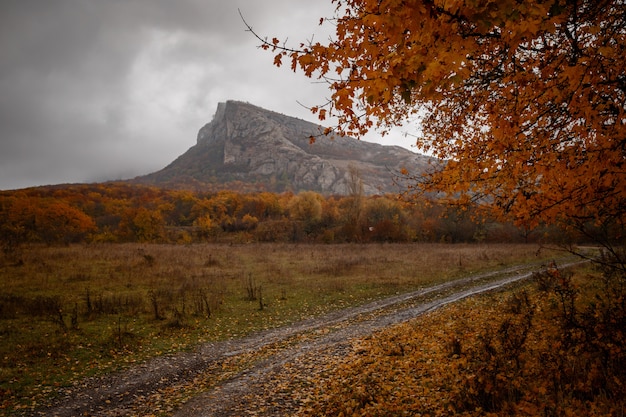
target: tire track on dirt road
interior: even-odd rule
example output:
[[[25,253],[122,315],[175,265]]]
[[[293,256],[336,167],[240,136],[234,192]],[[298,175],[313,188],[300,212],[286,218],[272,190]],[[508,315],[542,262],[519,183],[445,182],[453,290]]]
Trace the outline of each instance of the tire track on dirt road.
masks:
[[[520,265],[487,273],[475,274],[459,279],[386,298],[358,306],[332,312],[322,316],[297,322],[291,325],[256,333],[246,337],[201,345],[193,352],[186,352],[154,358],[145,363],[119,373],[87,380],[65,390],[54,406],[39,411],[36,415],[65,417],[82,415],[91,416],[122,416],[147,414],[154,405],[155,398],[163,404],[166,395],[179,395],[181,390],[193,391],[198,380],[213,379],[216,383],[205,386],[206,392],[199,392],[173,414],[178,417],[187,416],[219,417],[241,415],[256,407],[251,403],[247,404],[241,400],[270,374],[279,374],[282,366],[303,356],[332,352],[341,353],[351,339],[363,337],[383,328],[406,321],[432,310],[473,295],[497,289],[528,278],[543,267],[540,263]],[[222,364],[243,361],[243,368],[233,375],[224,374]],[[270,415],[281,415],[283,408],[270,411]],[[561,268],[573,266],[581,262],[562,263]]]
[[[344,354],[350,346],[350,341],[367,336],[384,328],[410,320],[428,312],[471,296],[502,288],[517,282],[530,278],[539,269],[535,268],[526,270],[528,266],[519,266],[484,274],[476,275],[368,304],[364,309],[373,311],[376,303],[381,311],[367,318],[350,323],[330,333],[304,342],[276,354],[272,357],[262,361],[223,384],[216,389],[198,396],[191,400],[175,413],[174,417],[225,417],[245,415],[266,416],[291,416],[300,406],[297,401],[291,402],[283,397],[279,402],[256,404],[254,400],[259,400],[259,396],[250,395],[251,392],[265,390],[268,382],[275,383],[282,378],[290,378],[282,373],[282,367],[289,363],[297,363],[300,357],[310,356],[304,363],[311,363],[311,357],[326,358]],[[560,268],[568,268],[586,261],[564,263]],[[435,294],[431,300],[424,300],[424,296]],[[390,310],[384,309],[396,306]],[[345,321],[351,321],[347,316]]]

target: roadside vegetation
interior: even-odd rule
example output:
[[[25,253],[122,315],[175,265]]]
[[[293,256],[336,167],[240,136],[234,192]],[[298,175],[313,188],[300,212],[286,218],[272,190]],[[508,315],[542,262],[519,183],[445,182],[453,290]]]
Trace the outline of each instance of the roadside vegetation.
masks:
[[[448,306],[407,323],[389,328],[369,338],[355,342],[352,351],[302,383],[311,386],[297,394],[304,404],[298,415],[318,416],[623,416],[626,410],[626,372],[624,280],[615,276],[610,269],[589,266],[572,273],[555,267],[534,276],[533,282],[511,291],[478,296]]]
[[[0,292],[0,408],[4,413],[35,408],[52,398],[58,388],[87,377],[122,369],[154,356],[190,349],[203,342],[233,338],[389,295],[431,285],[479,271],[497,269],[507,265],[547,260],[556,255],[535,245],[353,244],[329,245],[303,244],[254,244],[240,245],[208,244],[186,245],[122,244],[93,244],[55,247],[34,244],[22,249],[17,264],[13,255],[0,258],[0,275],[3,283]]]

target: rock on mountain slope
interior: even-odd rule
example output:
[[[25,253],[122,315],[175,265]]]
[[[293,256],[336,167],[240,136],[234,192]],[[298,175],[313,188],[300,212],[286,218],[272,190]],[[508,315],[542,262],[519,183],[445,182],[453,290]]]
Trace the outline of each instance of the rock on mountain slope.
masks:
[[[393,180],[403,167],[414,173],[426,169],[430,158],[396,146],[385,146],[334,135],[325,136],[321,134],[324,128],[316,124],[270,111],[243,102],[229,101],[219,104],[213,120],[200,129],[196,144],[164,169],[146,176],[135,178],[134,182],[177,188],[232,188],[235,183],[239,189],[244,184],[246,190],[264,190],[273,192],[311,190],[326,194],[349,194],[360,181],[364,193],[369,195],[396,192],[402,189]],[[310,136],[316,136],[315,143],[310,143]],[[357,172],[359,181],[354,180]]]

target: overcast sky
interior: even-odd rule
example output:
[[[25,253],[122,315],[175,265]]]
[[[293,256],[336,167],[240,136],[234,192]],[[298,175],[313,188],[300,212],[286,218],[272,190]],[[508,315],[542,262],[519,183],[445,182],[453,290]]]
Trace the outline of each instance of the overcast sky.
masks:
[[[328,94],[327,87],[287,68],[277,68],[272,65],[273,54],[258,49],[258,42],[246,29],[238,14],[239,8],[257,33],[263,36],[287,38],[296,46],[301,40],[327,38],[333,32],[330,24],[319,26],[319,18],[332,16],[335,7],[328,0],[0,0],[0,191],[49,184],[99,181],[128,178],[152,172],[164,167],[195,144],[198,130],[211,120],[218,103],[231,99],[245,101],[275,111],[313,121],[315,117],[297,102],[311,106],[323,103]],[[397,134],[378,142],[410,147],[411,140]]]

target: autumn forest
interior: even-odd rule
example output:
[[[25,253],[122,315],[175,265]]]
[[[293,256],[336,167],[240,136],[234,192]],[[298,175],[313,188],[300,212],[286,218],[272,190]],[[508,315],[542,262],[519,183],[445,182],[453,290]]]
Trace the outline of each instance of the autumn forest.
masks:
[[[103,184],[54,186],[2,192],[0,196],[0,239],[6,251],[25,243],[64,244],[86,242],[190,243],[195,242],[317,242],[322,243],[367,242],[535,242],[563,240],[563,231],[553,228],[525,229],[506,222],[498,222],[475,208],[449,206],[424,199],[407,202],[396,195],[376,196],[326,196],[313,192],[276,194],[267,192],[253,194],[224,191],[209,193],[160,189],[116,183]]]

